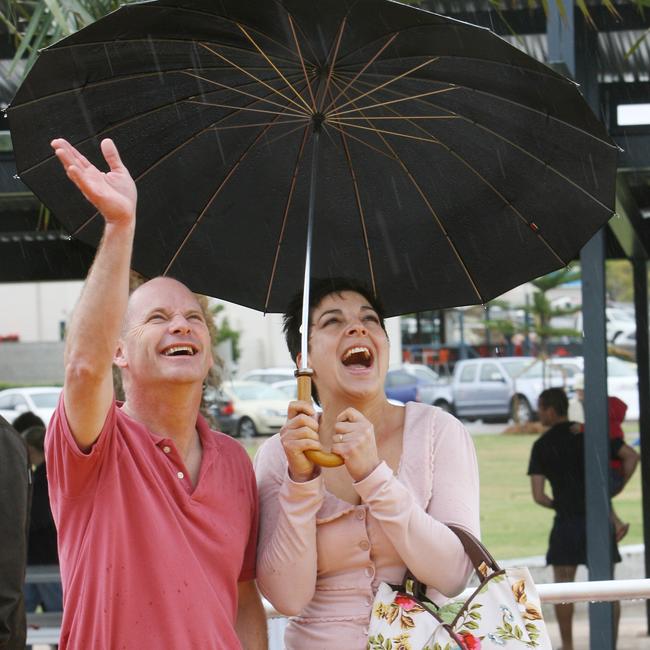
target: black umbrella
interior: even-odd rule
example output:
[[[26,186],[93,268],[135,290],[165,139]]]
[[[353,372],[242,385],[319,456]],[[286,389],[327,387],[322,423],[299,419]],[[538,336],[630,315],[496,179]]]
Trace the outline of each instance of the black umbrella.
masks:
[[[612,214],[617,149],[581,97],[574,84],[485,29],[386,0],[163,0],[129,5],[43,51],[8,109],[19,175],[74,236],[97,245],[104,222],[69,185],[48,144],[53,137],[65,137],[96,163],[100,138],[113,137],[139,188],[139,211],[132,267],[146,276],[170,273],[195,290],[265,311],[282,311],[301,286],[306,244],[314,237],[303,282],[308,289],[309,277],[349,276],[366,282],[380,295],[389,315],[484,302],[521,283],[567,264]]]

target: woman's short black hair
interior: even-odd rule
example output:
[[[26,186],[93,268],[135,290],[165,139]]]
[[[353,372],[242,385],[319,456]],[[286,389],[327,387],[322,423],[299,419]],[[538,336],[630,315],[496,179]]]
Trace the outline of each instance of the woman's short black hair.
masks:
[[[368,286],[358,281],[340,277],[321,279],[313,279],[310,284],[309,311],[309,327],[311,327],[311,315],[315,307],[319,305],[325,297],[333,293],[340,294],[345,291],[355,292],[363,296],[378,315],[382,329],[385,331],[384,316],[384,311],[380,301]],[[293,297],[288,306],[283,318],[283,329],[289,352],[295,363],[301,348],[302,301],[302,292]]]

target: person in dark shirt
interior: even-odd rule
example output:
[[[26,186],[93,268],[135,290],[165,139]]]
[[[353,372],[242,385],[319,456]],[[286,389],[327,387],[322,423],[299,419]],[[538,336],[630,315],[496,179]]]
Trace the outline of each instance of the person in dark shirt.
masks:
[[[24,582],[29,515],[30,479],[26,447],[20,437],[4,418],[0,417],[0,647],[4,650],[21,650],[25,647],[26,633],[25,611],[22,587]]]
[[[555,510],[555,517],[549,540],[549,546],[546,558],[548,564],[553,566],[555,582],[573,582],[578,564],[586,564],[587,543],[586,534],[586,518],[584,433],[572,431],[572,423],[567,419],[568,399],[562,388],[552,388],[541,392],[538,402],[538,411],[541,424],[550,427],[533,445],[528,469],[534,501],[540,505]],[[634,471],[636,453],[621,439],[610,439],[610,457],[620,459],[625,483]],[[555,606],[556,615],[560,629],[563,650],[573,650],[572,628],[573,604],[561,604]],[[621,560],[613,537],[613,563]],[[546,494],[545,487],[547,479],[551,486],[552,497]],[[619,608],[616,602],[615,607],[616,628],[618,623]],[[612,525],[612,538],[615,531]]]
[[[33,489],[28,546],[27,565],[58,565],[57,540],[57,533],[50,507],[44,450],[45,427],[41,426],[31,426],[21,433],[27,447],[33,474]],[[32,612],[40,605],[44,611],[62,612],[62,591],[60,581],[51,583],[29,583],[25,585],[25,607],[28,612]]]

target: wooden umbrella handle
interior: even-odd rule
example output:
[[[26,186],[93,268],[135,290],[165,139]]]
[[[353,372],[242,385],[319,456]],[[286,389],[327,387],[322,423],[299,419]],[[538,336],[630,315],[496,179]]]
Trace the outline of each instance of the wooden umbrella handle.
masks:
[[[333,453],[310,450],[305,452],[305,454],[309,460],[318,465],[324,467],[336,467],[343,464],[343,459],[338,455]],[[298,400],[311,402],[311,371],[297,370],[296,374],[298,385]]]

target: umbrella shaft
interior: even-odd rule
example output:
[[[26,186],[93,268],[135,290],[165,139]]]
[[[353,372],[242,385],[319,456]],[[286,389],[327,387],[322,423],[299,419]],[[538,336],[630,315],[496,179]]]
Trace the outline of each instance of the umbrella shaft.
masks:
[[[308,369],[308,345],[309,323],[309,310],[311,263],[312,237],[316,195],[316,187],[318,167],[318,158],[320,131],[320,128],[314,128],[311,165],[308,213],[307,235],[304,276],[302,314],[301,341],[301,369]]]

